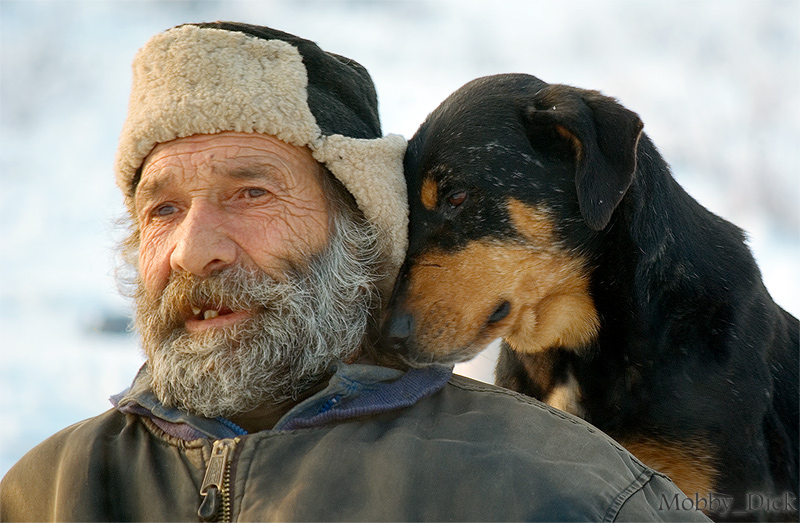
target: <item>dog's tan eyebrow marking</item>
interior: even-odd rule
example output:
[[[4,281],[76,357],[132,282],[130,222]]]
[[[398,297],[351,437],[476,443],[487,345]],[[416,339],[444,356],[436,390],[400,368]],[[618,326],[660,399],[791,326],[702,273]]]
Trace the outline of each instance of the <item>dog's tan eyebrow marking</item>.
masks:
[[[422,205],[429,210],[435,209],[438,201],[438,187],[435,181],[430,177],[426,177],[422,183],[420,196]]]
[[[509,214],[513,225],[518,232],[532,245],[554,253],[559,252],[560,246],[557,242],[554,230],[554,223],[549,211],[543,207],[538,208],[528,205],[521,201],[515,198],[510,198],[507,205]]]

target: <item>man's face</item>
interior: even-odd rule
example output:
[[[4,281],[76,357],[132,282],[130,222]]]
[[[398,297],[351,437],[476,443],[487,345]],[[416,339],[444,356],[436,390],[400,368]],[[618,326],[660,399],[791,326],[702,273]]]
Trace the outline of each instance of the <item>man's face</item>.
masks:
[[[377,302],[375,288],[379,255],[376,231],[345,204],[328,204],[322,176],[327,176],[307,151],[262,135],[225,133],[187,137],[157,146],[145,162],[135,198],[140,235],[139,288],[136,294],[136,324],[142,339],[154,392],[163,403],[210,417],[247,412],[267,402],[276,403],[296,397],[323,375],[333,361],[352,356],[360,345]]]
[[[135,199],[141,238],[139,270],[147,292],[154,296],[163,292],[171,273],[187,273],[202,277],[224,268],[235,266],[251,269],[260,269],[276,279],[286,270],[289,263],[299,263],[310,255],[320,252],[327,241],[329,233],[328,209],[320,178],[324,173],[308,151],[265,135],[227,132],[214,135],[195,135],[158,145],[145,161]],[[248,315],[249,311],[202,311],[197,316],[186,318],[186,329],[192,331],[230,325]]]

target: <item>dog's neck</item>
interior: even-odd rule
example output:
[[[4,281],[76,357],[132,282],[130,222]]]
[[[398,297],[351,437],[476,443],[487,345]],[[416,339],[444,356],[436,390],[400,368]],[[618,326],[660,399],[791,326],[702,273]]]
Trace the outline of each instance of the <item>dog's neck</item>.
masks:
[[[668,167],[648,138],[643,136],[640,145],[636,177],[607,231],[603,233],[592,284],[596,290],[593,294],[603,298],[597,302],[598,311],[608,324],[603,328],[610,340],[599,340],[605,346],[616,336],[614,327],[626,330],[616,334],[629,340],[631,335],[638,336],[657,353],[666,344],[680,344],[685,330],[696,324],[701,331],[707,331],[713,323],[721,329],[726,328],[728,309],[733,300],[741,300],[742,288],[750,284],[754,288],[763,286],[758,269],[746,245],[743,232],[735,226],[710,212],[689,196],[670,174]],[[676,311],[682,316],[681,329],[665,333],[664,322],[666,317],[675,318]],[[655,341],[656,332],[660,339]]]

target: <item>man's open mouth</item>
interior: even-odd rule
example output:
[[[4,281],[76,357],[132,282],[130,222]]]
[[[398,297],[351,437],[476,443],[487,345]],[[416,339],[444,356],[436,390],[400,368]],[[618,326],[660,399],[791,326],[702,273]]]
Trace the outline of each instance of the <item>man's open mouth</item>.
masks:
[[[190,332],[197,332],[209,329],[223,328],[230,327],[250,318],[254,312],[247,310],[233,310],[229,307],[223,306],[207,305],[201,306],[194,304],[191,309],[192,315],[187,318],[185,322],[185,328]]]
[[[198,320],[207,320],[233,313],[233,311],[229,308],[224,306],[220,307],[202,306],[192,305],[192,311],[194,315],[193,319]]]

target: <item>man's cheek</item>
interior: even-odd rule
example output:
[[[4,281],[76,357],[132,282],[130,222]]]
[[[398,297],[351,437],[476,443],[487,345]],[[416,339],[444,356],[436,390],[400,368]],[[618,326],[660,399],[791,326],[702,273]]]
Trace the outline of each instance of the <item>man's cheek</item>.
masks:
[[[273,216],[268,224],[256,220],[244,221],[240,222],[240,230],[235,239],[242,251],[238,264],[244,268],[260,270],[271,277],[280,279],[291,264],[300,261],[308,250],[306,239],[297,234],[297,230],[281,218],[277,219]]]
[[[148,294],[153,297],[161,293],[168,283],[170,272],[170,268],[168,250],[155,241],[143,236],[139,257],[139,273],[145,289]]]
[[[295,262],[311,254],[319,253],[327,245],[330,233],[329,215],[324,199],[320,202],[296,198],[285,198],[269,212],[249,214],[241,223],[247,223],[246,231],[251,233],[244,243],[254,251],[260,250],[263,258],[278,257]]]

